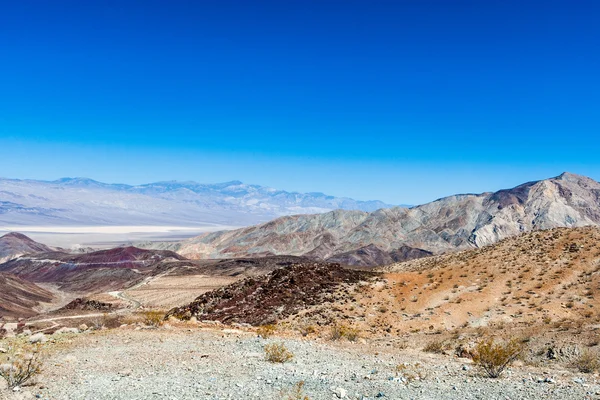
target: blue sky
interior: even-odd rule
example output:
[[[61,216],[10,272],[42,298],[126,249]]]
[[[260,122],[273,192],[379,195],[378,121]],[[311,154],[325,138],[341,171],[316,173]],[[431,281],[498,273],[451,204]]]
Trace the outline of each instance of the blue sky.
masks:
[[[347,1],[56,1],[3,2],[0,30],[0,177],[50,179],[68,176],[85,176],[108,182],[138,183],[177,179],[210,183],[237,179],[288,190],[311,191],[398,203],[417,204],[455,193],[494,190],[571,171],[600,179],[600,3],[592,1]]]

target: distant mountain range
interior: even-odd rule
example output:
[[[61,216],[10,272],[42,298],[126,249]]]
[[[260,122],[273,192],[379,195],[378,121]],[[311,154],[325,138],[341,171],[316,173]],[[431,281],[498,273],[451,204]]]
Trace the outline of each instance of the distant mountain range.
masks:
[[[283,191],[257,185],[250,185],[237,181],[215,184],[201,184],[194,182],[160,182],[141,185],[108,184],[85,178],[65,178],[54,181],[0,179],[0,226],[72,226],[129,225],[186,226],[245,226],[267,221],[285,215],[327,212],[336,209],[370,211],[391,206],[379,201],[359,201],[348,198],[333,197],[320,193],[300,193]]]
[[[600,224],[600,184],[589,178],[569,173],[564,173],[557,177],[523,184],[514,188],[491,193],[454,195],[408,209],[398,207],[381,209],[371,212],[339,210],[313,215],[285,216],[263,224],[230,231],[207,233],[181,242],[139,244],[146,247],[172,250],[189,258],[228,258],[287,254],[359,265],[378,265],[452,251],[485,246],[505,238],[529,231],[559,227],[575,227]]]

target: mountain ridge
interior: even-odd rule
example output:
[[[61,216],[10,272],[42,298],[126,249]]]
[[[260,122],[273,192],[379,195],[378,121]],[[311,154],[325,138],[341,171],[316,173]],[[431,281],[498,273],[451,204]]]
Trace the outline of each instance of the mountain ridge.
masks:
[[[372,245],[385,252],[392,252],[404,246],[436,254],[484,246],[527,231],[571,226],[600,225],[600,184],[588,177],[566,172],[552,178],[524,183],[513,188],[478,194],[459,194],[446,197],[408,209],[397,207],[380,209],[370,212],[336,210],[321,214],[286,216],[258,225],[230,231],[211,232],[177,243],[147,245],[174,250],[189,258],[233,258],[264,254],[306,256],[324,260]]]
[[[113,225],[180,226],[235,227],[252,225],[286,215],[327,212],[336,209],[361,209],[370,211],[390,205],[377,200],[360,201],[344,197],[337,197],[315,192],[311,193],[289,192],[268,187],[235,181],[213,184],[203,184],[195,182],[164,181],[140,185],[108,184],[88,178],[60,178],[53,181],[8,179],[0,177],[0,224],[7,226],[92,226]]]

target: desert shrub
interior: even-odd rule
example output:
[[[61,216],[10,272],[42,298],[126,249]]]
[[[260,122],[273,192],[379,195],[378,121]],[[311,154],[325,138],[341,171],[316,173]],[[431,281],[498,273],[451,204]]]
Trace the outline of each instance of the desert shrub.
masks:
[[[412,364],[403,363],[405,364],[400,364],[396,366],[395,371],[397,376],[403,377],[406,381],[408,383],[418,380],[424,380],[426,377],[426,373],[421,364],[419,363]]]
[[[261,337],[263,338],[267,338],[273,335],[276,331],[276,326],[272,324],[266,324],[268,325],[263,325],[258,328],[257,330],[257,334]]]
[[[113,329],[120,326],[122,323],[122,316],[114,314],[104,313],[100,316],[93,317],[89,319],[84,319],[82,322],[89,326],[93,329],[97,330],[104,329]]]
[[[9,388],[14,388],[22,385],[41,372],[42,364],[42,358],[41,345],[28,345],[20,343],[16,343],[9,347],[8,353],[0,354],[0,377],[5,379]]]
[[[143,319],[143,323],[148,326],[157,327],[161,326],[164,321],[164,315],[162,312],[154,310],[147,310],[149,311],[145,311],[142,313]]]
[[[317,332],[317,328],[313,325],[302,325],[297,328],[297,329],[300,333],[303,336],[307,336],[311,334],[315,334]]]
[[[444,341],[439,340],[435,340],[430,342],[423,348],[424,353],[425,352],[439,354],[444,354],[447,347]]]
[[[267,361],[275,363],[284,363],[292,359],[294,355],[287,349],[283,343],[273,343],[267,345],[264,347],[265,353],[265,357]]]
[[[336,324],[332,327],[330,336],[331,340],[339,340],[345,338],[352,342],[356,341],[359,337],[359,329],[355,328],[342,324]]]
[[[286,392],[282,392],[282,398],[285,400],[311,400],[308,396],[304,394],[304,388],[305,382],[303,381],[298,381],[292,388]]]
[[[523,344],[519,341],[515,339],[502,343],[495,343],[493,338],[480,340],[477,344],[473,358],[474,363],[478,366],[491,378],[498,378],[506,368],[515,360],[519,357],[523,349]]]
[[[598,353],[590,350],[585,350],[572,362],[572,366],[584,373],[592,373],[600,368],[600,359]]]

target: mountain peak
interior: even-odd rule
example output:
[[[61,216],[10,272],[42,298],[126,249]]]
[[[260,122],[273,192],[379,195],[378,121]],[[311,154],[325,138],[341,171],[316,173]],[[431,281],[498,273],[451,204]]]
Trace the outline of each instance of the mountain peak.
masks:
[[[52,182],[54,183],[72,185],[97,185],[101,184],[101,183],[92,179],[84,177],[64,177],[54,181]]]
[[[26,241],[32,241],[32,239],[25,235],[17,232],[10,232],[2,236],[0,236],[0,238],[4,238],[6,239],[13,238]]]
[[[584,179],[591,179],[581,175],[580,175],[565,171],[557,177],[554,179],[567,180],[567,181],[574,180],[579,180],[583,178]]]

